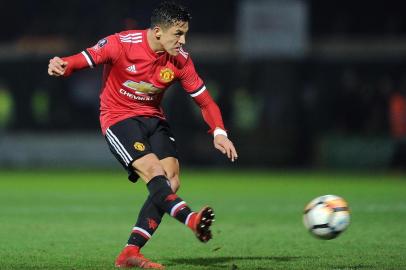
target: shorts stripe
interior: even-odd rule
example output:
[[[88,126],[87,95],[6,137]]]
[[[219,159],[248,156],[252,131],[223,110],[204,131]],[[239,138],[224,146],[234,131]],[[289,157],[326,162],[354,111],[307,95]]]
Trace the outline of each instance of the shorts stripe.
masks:
[[[108,127],[106,134],[107,134],[111,135],[112,139],[116,142],[118,146],[126,156],[128,159],[129,160],[128,163],[130,163],[133,159],[130,154],[129,154],[125,148],[118,139]]]
[[[125,155],[116,144],[112,138],[106,133],[106,138],[107,138],[111,145],[115,150],[118,155],[119,155],[126,165],[127,167],[129,163],[129,162],[126,157]]]

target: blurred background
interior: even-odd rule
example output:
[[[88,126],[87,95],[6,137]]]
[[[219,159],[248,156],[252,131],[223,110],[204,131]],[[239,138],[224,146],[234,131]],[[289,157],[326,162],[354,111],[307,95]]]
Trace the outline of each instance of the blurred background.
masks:
[[[406,168],[406,24],[405,1],[324,1],[318,0],[198,1],[180,1],[189,7],[193,16],[186,46],[193,58],[198,71],[222,110],[225,124],[239,152],[238,167],[268,168],[312,168],[368,170],[402,170]],[[160,1],[121,0],[117,1],[39,1],[18,0],[0,2],[0,169],[90,167],[120,169],[118,162],[114,160],[100,132],[98,114],[102,67],[79,72],[68,78],[52,78],[47,75],[48,60],[54,56],[67,56],[92,46],[105,36],[127,29],[141,29],[149,27],[150,10]],[[192,167],[216,166],[221,167],[233,166],[212,147],[212,139],[197,107],[179,84],[175,84],[166,94],[164,105],[168,119],[176,136],[182,165]]]

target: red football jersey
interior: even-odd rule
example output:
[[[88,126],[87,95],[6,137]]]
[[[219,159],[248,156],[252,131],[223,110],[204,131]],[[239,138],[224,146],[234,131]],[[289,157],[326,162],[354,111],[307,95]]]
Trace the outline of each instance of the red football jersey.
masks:
[[[172,56],[165,52],[157,53],[150,48],[147,39],[147,30],[131,30],[115,34],[102,39],[94,46],[89,48],[74,56],[63,58],[68,64],[65,76],[70,75],[74,70],[104,64],[104,69],[102,89],[100,95],[100,120],[103,133],[112,125],[122,120],[136,116],[145,116],[165,118],[163,111],[160,105],[165,89],[178,80],[184,88],[202,109],[204,118],[212,130],[217,127],[224,129],[220,112],[217,106],[212,100],[202,80],[195,71],[194,65],[188,53],[181,49],[177,56]]]

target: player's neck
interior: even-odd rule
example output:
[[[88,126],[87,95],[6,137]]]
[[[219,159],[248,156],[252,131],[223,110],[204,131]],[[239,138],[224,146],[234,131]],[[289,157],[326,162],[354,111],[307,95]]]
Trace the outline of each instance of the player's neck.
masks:
[[[149,46],[153,51],[157,53],[159,52],[163,52],[164,50],[164,49],[157,39],[153,33],[154,32],[150,29],[148,29],[147,32],[147,41]]]

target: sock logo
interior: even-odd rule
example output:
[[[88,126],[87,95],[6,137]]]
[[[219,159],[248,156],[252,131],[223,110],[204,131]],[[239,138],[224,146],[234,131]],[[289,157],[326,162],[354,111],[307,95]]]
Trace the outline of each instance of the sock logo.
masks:
[[[172,194],[168,195],[165,199],[165,201],[169,201],[170,202],[175,200],[179,197],[175,194]]]
[[[158,226],[158,224],[155,220],[151,218],[147,218],[148,224],[149,229],[155,230]]]

